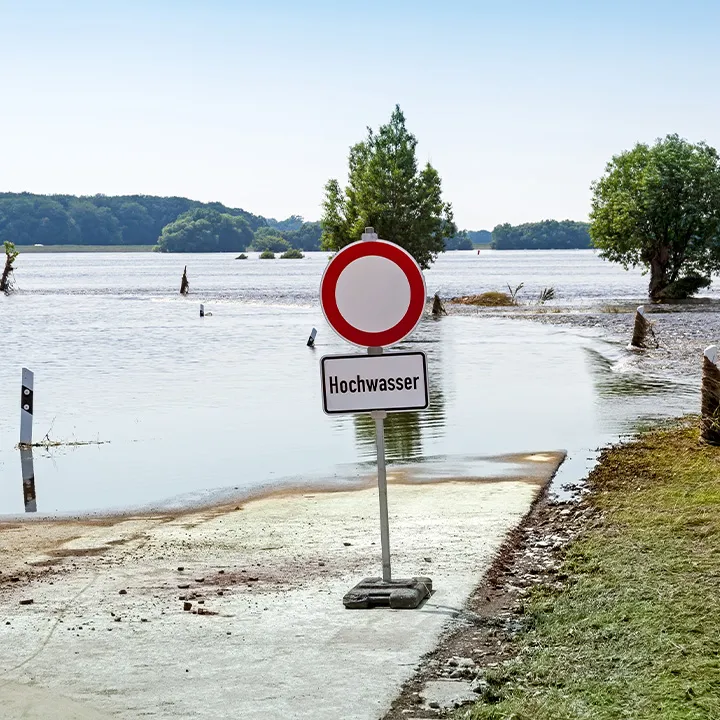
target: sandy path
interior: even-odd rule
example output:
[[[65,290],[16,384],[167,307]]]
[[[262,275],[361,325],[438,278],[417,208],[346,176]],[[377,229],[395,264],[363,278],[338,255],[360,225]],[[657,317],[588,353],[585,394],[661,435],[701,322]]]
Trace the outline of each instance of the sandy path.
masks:
[[[525,458],[523,479],[417,485],[394,484],[390,487],[391,540],[394,576],[422,574],[432,577],[436,592],[420,611],[347,611],[341,603],[343,594],[363,577],[380,573],[376,489],[280,496],[246,502],[240,509],[226,508],[169,517],[140,517],[113,520],[0,524],[0,701],[4,718],[193,718],[257,718],[372,719],[382,715],[423,654],[433,649],[444,625],[456,616],[506,534],[527,511],[538,490],[556,469],[561,456],[550,454]],[[183,611],[184,602],[192,603],[192,611]]]

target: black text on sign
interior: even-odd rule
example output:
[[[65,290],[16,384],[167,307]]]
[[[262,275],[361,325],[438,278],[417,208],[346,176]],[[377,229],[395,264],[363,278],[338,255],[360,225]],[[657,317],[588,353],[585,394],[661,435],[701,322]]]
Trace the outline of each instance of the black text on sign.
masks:
[[[377,410],[397,411],[426,409],[429,403],[426,356],[421,352],[409,352],[378,355],[360,355],[326,356],[321,359],[323,406],[327,414],[362,412]]]

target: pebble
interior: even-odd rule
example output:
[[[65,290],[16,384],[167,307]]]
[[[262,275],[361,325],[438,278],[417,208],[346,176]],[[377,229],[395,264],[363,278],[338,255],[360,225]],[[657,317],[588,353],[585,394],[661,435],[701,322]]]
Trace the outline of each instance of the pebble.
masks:
[[[121,589],[119,592],[120,595],[125,595],[127,594],[127,590],[125,589]]]
[[[185,611],[190,611],[192,607],[192,603],[190,602],[184,602],[183,609]]]
[[[189,589],[190,585],[188,584],[179,584],[178,587],[178,589]]]
[[[176,569],[180,572],[184,571],[184,566],[180,566]]]
[[[19,604],[22,605],[29,605],[34,603],[34,600],[31,598],[27,599],[24,599],[19,601]]]
[[[203,577],[198,577],[200,578],[195,578],[195,582],[199,583],[203,583],[205,578]]]
[[[351,546],[352,544],[353,543],[347,542],[343,542],[344,546]]]

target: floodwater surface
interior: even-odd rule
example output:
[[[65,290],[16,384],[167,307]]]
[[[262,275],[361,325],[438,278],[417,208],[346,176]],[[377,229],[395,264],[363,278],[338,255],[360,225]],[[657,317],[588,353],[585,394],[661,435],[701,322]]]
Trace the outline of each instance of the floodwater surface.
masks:
[[[0,515],[104,512],[181,507],[245,497],[271,488],[297,486],[347,488],[374,471],[374,424],[368,416],[325,416],[322,411],[318,360],[324,354],[354,351],[326,326],[316,296],[327,256],[317,253],[298,261],[236,261],[229,255],[90,254],[21,256],[15,273],[20,291],[0,303]],[[698,388],[674,378],[640,376],[627,361],[629,352],[591,332],[557,328],[516,319],[455,316],[424,320],[410,339],[395,349],[423,350],[428,356],[431,402],[427,412],[394,414],[386,422],[388,460],[408,479],[497,477],[513,472],[513,464],[502,459],[509,454],[565,450],[570,454],[562,477],[581,472],[590,453],[643,421],[687,411],[697,404]],[[467,294],[525,282],[528,296],[552,284],[563,305],[642,297],[646,278],[603,262],[591,252],[494,252],[446,254],[426,275],[429,293]],[[35,372],[34,441],[104,443],[34,449],[34,488],[23,484],[18,450],[20,371],[24,365]],[[178,295],[180,276],[187,263],[191,296]],[[305,346],[311,327],[319,328],[315,348]],[[212,315],[199,318],[200,301]]]

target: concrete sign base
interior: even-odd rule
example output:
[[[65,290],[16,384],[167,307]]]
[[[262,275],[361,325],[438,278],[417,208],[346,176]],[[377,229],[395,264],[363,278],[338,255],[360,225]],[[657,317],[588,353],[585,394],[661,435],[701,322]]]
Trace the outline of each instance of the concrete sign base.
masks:
[[[432,594],[432,580],[427,577],[415,577],[407,579],[397,579],[385,582],[380,578],[373,577],[365,579],[346,593],[343,599],[344,606],[348,609],[368,609],[376,607],[388,607],[394,609],[415,609]]]

